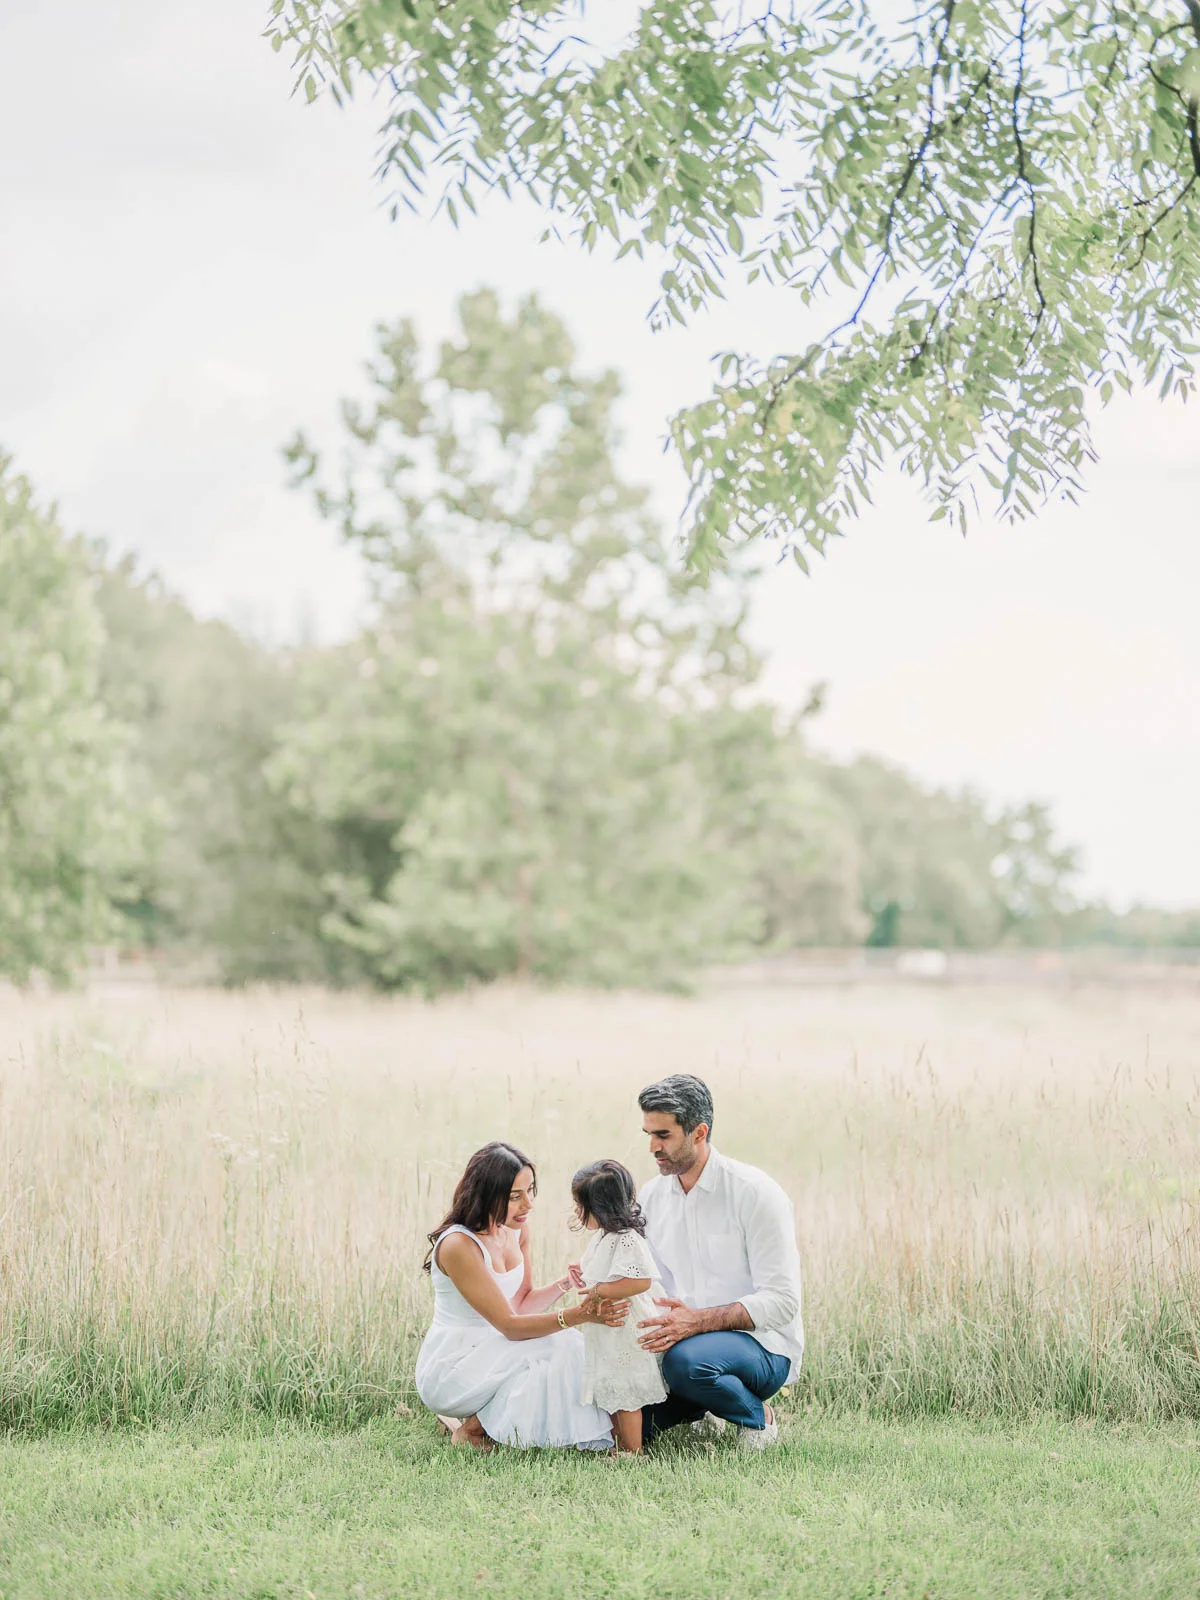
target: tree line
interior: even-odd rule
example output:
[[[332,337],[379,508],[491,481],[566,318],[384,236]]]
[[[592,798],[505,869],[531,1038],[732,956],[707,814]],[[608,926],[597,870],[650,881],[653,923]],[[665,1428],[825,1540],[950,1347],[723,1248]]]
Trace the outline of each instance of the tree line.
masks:
[[[333,471],[301,435],[286,450],[294,477],[370,570],[372,603],[360,631],[339,645],[271,647],[220,621],[201,619],[134,561],[67,534],[6,459],[0,466],[0,972],[68,977],[93,945],[112,941],[192,960],[225,982],[303,980],[434,991],[510,975],[593,984],[679,984],[712,962],[811,945],[898,944],[964,947],[1093,937],[1169,943],[1200,937],[1186,919],[1132,922],[1072,901],[1074,861],[1039,804],[993,809],[974,793],[932,790],[875,758],[840,765],[813,752],[805,731],[820,702],[787,717],[756,691],[760,663],[745,636],[748,571],[691,572],[617,463],[616,376],[581,371],[564,324],[532,297],[508,314],[486,290],[461,300],[456,336],[427,351],[407,320],[379,330],[367,401],[342,405],[346,448]]]

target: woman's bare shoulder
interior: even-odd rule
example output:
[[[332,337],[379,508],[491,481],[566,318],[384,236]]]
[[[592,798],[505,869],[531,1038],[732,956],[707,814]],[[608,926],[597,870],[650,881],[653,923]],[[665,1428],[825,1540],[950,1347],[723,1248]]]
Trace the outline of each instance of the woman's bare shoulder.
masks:
[[[444,1270],[451,1266],[461,1265],[482,1264],[483,1258],[480,1241],[474,1236],[462,1231],[444,1233],[434,1247],[434,1257],[440,1267]]]

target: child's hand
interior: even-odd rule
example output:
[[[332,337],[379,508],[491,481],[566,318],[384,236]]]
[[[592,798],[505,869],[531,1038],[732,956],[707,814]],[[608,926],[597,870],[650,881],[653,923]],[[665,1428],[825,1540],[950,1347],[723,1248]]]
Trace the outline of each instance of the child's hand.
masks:
[[[577,1290],[583,1290],[586,1286],[579,1263],[570,1263],[568,1269],[568,1275],[571,1286]]]

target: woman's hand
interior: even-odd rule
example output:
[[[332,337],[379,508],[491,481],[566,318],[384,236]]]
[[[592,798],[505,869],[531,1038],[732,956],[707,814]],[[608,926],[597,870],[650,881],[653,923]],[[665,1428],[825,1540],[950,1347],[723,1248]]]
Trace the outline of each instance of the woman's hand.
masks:
[[[568,1281],[571,1288],[582,1291],[587,1287],[579,1263],[570,1263],[568,1269]]]
[[[622,1300],[606,1300],[593,1296],[589,1296],[580,1303],[578,1310],[582,1313],[579,1319],[580,1323],[594,1323],[618,1328],[624,1324],[631,1308],[631,1303],[628,1299]]]

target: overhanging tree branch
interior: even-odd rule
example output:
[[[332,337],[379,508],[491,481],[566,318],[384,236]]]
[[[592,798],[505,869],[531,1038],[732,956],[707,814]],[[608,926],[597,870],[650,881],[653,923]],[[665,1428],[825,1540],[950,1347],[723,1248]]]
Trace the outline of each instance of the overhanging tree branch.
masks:
[[[944,21],[929,76],[926,100],[926,121],[921,139],[910,154],[889,202],[884,221],[878,259],[855,307],[849,316],[827,333],[821,344],[828,346],[842,332],[858,323],[870,300],[887,265],[892,259],[891,247],[899,208],[917,172],[936,137],[939,126],[936,115],[938,79],[942,68],[957,0],[945,0]],[[768,415],[786,388],[803,369],[805,361],[798,361],[772,384],[765,397],[764,410]],[[988,80],[986,74],[976,91]]]
[[[415,0],[416,17],[393,0],[275,0],[277,31],[297,46],[302,73],[332,27],[334,74],[358,67],[378,83],[394,65],[406,90],[387,126],[392,143],[383,168],[409,186],[430,161],[466,181],[522,190],[592,244],[610,234],[622,249],[661,250],[671,312],[692,316],[723,292],[728,261],[809,305],[834,271],[849,286],[849,315],[801,354],[729,355],[714,391],[674,419],[672,430],[690,481],[693,549],[710,557],[736,536],[769,535],[819,545],[842,525],[872,475],[892,456],[921,479],[937,514],[960,513],[983,480],[999,491],[1003,511],[1027,512],[1045,495],[1074,492],[1090,447],[1083,396],[1116,371],[1122,381],[1191,386],[1200,313],[1200,91],[1191,76],[1200,42],[1200,0],[1143,7],[1106,0],[922,0],[905,19],[865,3],[743,0],[736,10],[699,0],[644,0],[637,30],[615,50],[594,44],[549,79],[542,61],[566,27],[566,1],[453,0],[441,16]],[[773,184],[793,151],[803,156],[794,204],[773,216]],[[1007,440],[1003,479],[978,479],[991,438]],[[889,282],[900,308],[878,331],[869,322]],[[699,59],[704,93],[691,80]]]
[[[1018,40],[1018,68],[1012,99],[1012,130],[1017,153],[1017,176],[1028,192],[1030,205],[1028,250],[1035,290],[1038,302],[1038,309],[1026,348],[1026,354],[1036,335],[1047,310],[1047,303],[1042,284],[1037,246],[1037,193],[1028,169],[1028,161],[1022,129],[1020,103],[1024,90],[1028,17],[1028,0],[1021,0]]]

